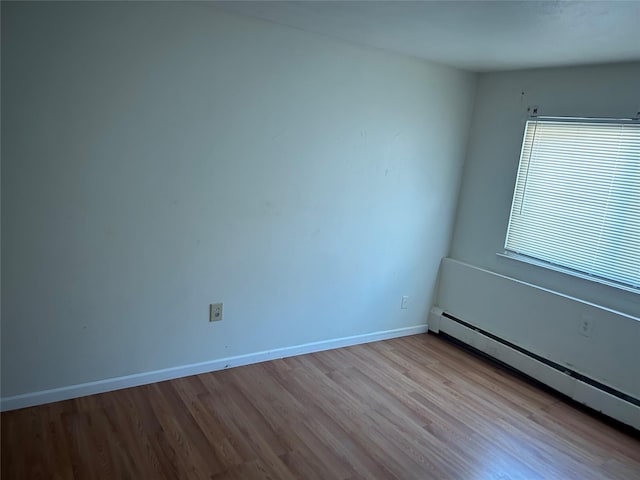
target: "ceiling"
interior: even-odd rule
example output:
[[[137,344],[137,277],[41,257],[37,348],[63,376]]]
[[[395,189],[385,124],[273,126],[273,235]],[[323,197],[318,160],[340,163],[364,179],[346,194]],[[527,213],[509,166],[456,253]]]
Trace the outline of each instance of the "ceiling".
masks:
[[[432,1],[416,2],[394,1],[228,1],[216,2],[218,6],[226,10],[267,20],[312,32],[474,71],[487,71],[542,67],[604,63],[640,60],[640,0],[619,1]]]

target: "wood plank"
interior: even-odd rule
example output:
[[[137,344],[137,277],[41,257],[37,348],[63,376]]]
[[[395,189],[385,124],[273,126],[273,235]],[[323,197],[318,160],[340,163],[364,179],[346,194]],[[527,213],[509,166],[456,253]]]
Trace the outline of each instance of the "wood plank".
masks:
[[[206,479],[419,479],[442,478],[531,479],[640,479],[640,437],[599,418],[433,335],[425,334],[300,356],[2,413],[1,474],[6,479],[199,478]]]

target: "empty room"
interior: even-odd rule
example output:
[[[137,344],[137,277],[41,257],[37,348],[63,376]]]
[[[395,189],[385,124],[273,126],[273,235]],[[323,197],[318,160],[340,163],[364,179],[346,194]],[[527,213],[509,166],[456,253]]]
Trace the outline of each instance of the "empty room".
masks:
[[[477,1],[417,2],[205,1],[1,1],[1,18],[1,474],[3,479],[398,479],[640,479],[640,1]]]

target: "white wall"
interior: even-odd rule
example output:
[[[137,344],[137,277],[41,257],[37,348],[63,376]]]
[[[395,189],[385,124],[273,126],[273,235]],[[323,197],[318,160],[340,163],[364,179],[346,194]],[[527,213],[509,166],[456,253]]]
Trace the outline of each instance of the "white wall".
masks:
[[[199,3],[2,3],[2,397],[299,344],[426,323],[440,258],[447,253],[466,142],[467,120],[473,101],[475,78],[471,74],[217,11],[212,5]],[[224,321],[208,324],[208,303],[225,303]],[[410,309],[399,310],[401,294],[411,296]]]
[[[457,313],[464,320],[554,361],[632,395],[640,396],[640,371],[637,362],[640,337],[640,295],[498,256],[503,249],[528,105],[538,105],[540,115],[576,116],[631,117],[640,109],[640,63],[594,67],[538,70],[484,74],[479,79],[471,132],[450,256],[465,264],[443,263],[443,281],[435,303],[445,310]],[[549,297],[521,286],[514,287],[514,296],[505,288],[486,289],[495,284],[491,271],[572,297],[577,301],[546,301]],[[594,328],[589,338],[579,334],[580,325],[586,317]],[[584,301],[604,308],[585,306]],[[444,272],[446,268],[458,274]]]
[[[497,256],[496,252],[503,252],[504,243],[518,164],[528,105],[538,105],[540,115],[563,116],[630,117],[640,110],[640,63],[614,65],[576,68],[529,70],[480,75],[469,143],[450,256],[468,263],[636,316],[640,318],[640,299],[638,294],[591,282]]]
[[[640,341],[640,322],[635,318],[544,289],[447,258],[442,261],[438,304],[443,310],[457,318],[468,322],[540,356],[631,396],[640,398],[640,364],[637,360]],[[581,323],[587,319],[591,325],[591,332],[587,335],[578,334]]]

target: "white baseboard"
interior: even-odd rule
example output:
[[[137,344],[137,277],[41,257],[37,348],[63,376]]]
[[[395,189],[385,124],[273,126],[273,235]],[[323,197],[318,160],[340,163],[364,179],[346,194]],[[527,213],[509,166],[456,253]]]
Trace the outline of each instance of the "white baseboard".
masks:
[[[241,355],[204,362],[118,377],[7,397],[0,398],[0,411],[7,411],[95,394],[162,381],[209,372],[271,360],[377,341],[428,332],[427,324],[339,338]]]

